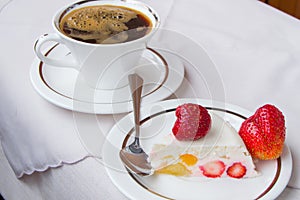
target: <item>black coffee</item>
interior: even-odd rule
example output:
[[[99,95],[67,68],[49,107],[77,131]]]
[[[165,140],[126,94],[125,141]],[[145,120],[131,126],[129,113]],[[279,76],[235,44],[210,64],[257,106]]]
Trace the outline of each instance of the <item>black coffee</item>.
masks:
[[[60,28],[63,33],[69,37],[81,41],[89,43],[98,44],[107,44],[122,43],[134,40],[142,37],[149,33],[151,29],[152,25],[150,19],[146,16],[140,12],[126,7],[117,6],[109,5],[100,5],[96,6],[92,6],[80,8],[72,11],[64,16],[63,17],[60,22]]]

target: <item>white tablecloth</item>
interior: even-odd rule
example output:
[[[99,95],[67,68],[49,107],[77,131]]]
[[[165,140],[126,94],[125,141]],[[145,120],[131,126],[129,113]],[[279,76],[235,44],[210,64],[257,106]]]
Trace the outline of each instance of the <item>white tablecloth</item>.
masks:
[[[300,116],[300,95],[298,87],[300,80],[300,21],[255,0],[169,0],[164,2],[144,0],[160,13],[163,21],[162,27],[168,30],[173,31],[188,38],[204,48],[215,64],[217,70],[221,76],[226,102],[238,105],[253,111],[261,105],[267,103],[272,103],[278,106],[286,116],[287,126],[287,143],[290,147],[293,154],[294,164],[293,174],[289,186],[278,199],[295,199],[300,198],[300,190],[291,188],[296,187],[300,188],[300,152],[297,147],[298,135],[297,120]],[[33,47],[34,42],[39,35],[53,31],[50,24],[52,16],[56,10],[71,0],[55,1],[13,0],[8,1],[1,0],[1,4],[5,6],[0,8],[1,46],[0,50],[1,58],[0,89],[1,93],[0,128],[1,134],[30,131],[49,134],[53,132],[66,132],[75,135],[78,124],[74,124],[74,116],[79,118],[82,127],[90,127],[89,114],[73,113],[55,106],[40,98],[31,85],[29,79],[29,69],[34,58]],[[101,163],[95,158],[91,157],[85,158],[88,154],[85,150],[97,154],[102,147],[89,142],[97,139],[101,142],[102,136],[92,131],[80,136],[85,145],[76,144],[75,140],[71,144],[81,147],[76,154],[67,154],[68,148],[61,144],[57,146],[65,152],[60,155],[75,155],[79,161],[73,164],[67,164],[17,179],[2,150],[0,152],[0,191],[3,196],[8,199],[126,199],[110,181]],[[187,67],[186,80],[176,93],[176,97],[190,97],[193,92],[185,87],[189,84],[198,85],[197,78]],[[115,121],[124,115],[100,115],[96,117],[101,123],[103,132],[107,133]],[[188,46],[180,49],[180,41],[174,41],[170,46],[179,46],[178,50],[184,56],[194,55],[193,48]],[[203,89],[197,88],[197,97],[204,98],[211,98],[210,93]],[[58,155],[46,155],[56,159]]]

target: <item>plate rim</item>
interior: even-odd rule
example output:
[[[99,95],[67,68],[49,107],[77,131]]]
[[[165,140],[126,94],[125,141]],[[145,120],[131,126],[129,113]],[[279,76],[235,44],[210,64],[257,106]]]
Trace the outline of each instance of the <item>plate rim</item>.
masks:
[[[193,98],[183,98],[181,99],[172,99],[159,102],[141,108],[141,119],[145,119],[150,113],[151,107],[159,105],[167,109],[176,105],[183,103],[198,103],[205,107],[215,107],[224,109],[232,111],[240,114],[246,118],[253,114],[249,111],[239,106],[232,104],[209,100],[205,99]],[[279,196],[288,184],[291,176],[292,170],[292,159],[291,152],[286,142],[285,142],[283,155],[279,158],[280,160],[280,171],[277,178],[275,182],[270,184],[270,188],[266,188],[263,193],[256,198],[260,199],[273,199]],[[110,168],[104,164],[105,168],[111,180],[118,188],[124,195],[131,199],[139,199],[140,197],[132,195],[127,189],[123,189],[120,185],[120,178],[117,182],[114,176],[117,175],[116,174],[128,179],[129,177],[129,182],[139,188],[137,193],[147,191],[144,187],[141,191],[142,186],[136,182],[132,183],[132,178],[130,173],[118,172],[115,170]],[[112,132],[119,123],[123,124],[128,120],[132,119],[132,112],[124,117],[116,124],[112,128],[107,135],[107,140],[109,140]],[[150,191],[148,191],[149,198],[161,200],[166,198],[154,194]],[[102,150],[102,155],[103,163],[105,163],[106,158],[105,149],[105,143]],[[122,135],[125,137],[121,141],[122,145],[123,145],[126,135]],[[122,163],[123,170],[126,170]],[[128,125],[129,127],[133,125]],[[121,163],[120,159],[116,159],[120,161]]]

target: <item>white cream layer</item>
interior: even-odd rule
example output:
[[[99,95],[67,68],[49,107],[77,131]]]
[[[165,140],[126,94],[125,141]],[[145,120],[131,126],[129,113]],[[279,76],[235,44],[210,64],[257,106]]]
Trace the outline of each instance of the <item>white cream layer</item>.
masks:
[[[215,160],[220,160],[224,162],[227,168],[235,162],[241,162],[247,169],[247,174],[243,177],[253,177],[258,175],[251,156],[246,148],[244,143],[234,128],[215,113],[210,112],[212,119],[211,129],[206,136],[196,141],[178,141],[172,133],[163,138],[161,142],[153,146],[150,156],[151,165],[156,169],[158,169],[174,163],[180,162],[180,155],[185,154],[191,154],[197,157],[198,161],[195,165],[186,167],[192,172],[192,176],[199,176],[200,175],[199,167],[207,162]],[[223,176],[227,176],[225,172]]]

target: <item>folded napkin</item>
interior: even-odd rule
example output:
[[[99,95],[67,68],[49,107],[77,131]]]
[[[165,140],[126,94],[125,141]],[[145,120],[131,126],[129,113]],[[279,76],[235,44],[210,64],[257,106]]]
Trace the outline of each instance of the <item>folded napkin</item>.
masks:
[[[0,107],[0,134],[1,144],[6,157],[17,177],[21,177],[25,174],[31,174],[36,171],[43,171],[51,167],[58,167],[65,164],[70,164],[78,162],[87,157],[101,157],[101,144],[105,141],[105,136],[112,126],[121,115],[96,115],[73,112],[53,105],[41,98],[34,90],[30,81],[29,72],[34,56],[32,49],[36,38],[47,32],[53,32],[51,25],[51,19],[55,12],[61,7],[72,2],[68,0],[54,1],[44,9],[44,2],[35,2],[35,6],[28,6],[26,1],[6,1],[1,5],[5,6],[0,11],[0,27],[1,35],[0,39],[1,45],[0,54],[5,56],[1,60],[0,90],[1,94]],[[161,13],[162,23],[165,20],[172,5],[173,0],[167,0],[159,3],[146,0],[145,2]]]

